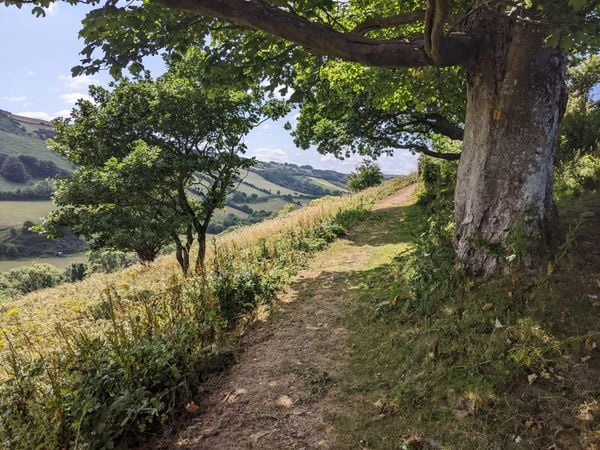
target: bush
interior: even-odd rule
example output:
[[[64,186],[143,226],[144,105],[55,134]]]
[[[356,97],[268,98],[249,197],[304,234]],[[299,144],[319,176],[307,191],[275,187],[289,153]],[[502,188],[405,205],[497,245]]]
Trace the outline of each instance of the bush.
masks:
[[[23,294],[46,288],[53,287],[57,285],[63,281],[62,274],[56,267],[49,264],[37,263],[13,269],[8,272],[8,278],[15,289]]]
[[[581,195],[584,191],[595,188],[600,183],[600,157],[590,154],[584,154],[564,163],[556,170],[554,178],[554,195],[556,200],[560,201],[573,195],[577,196]]]
[[[8,156],[4,161],[0,169],[0,175],[7,180],[15,183],[19,183],[23,184],[28,182],[31,177],[27,172],[22,162],[17,158],[13,156]]]
[[[0,272],[0,302],[6,301],[11,299],[16,296],[20,293],[15,287],[7,272]]]
[[[444,298],[455,290],[457,283],[461,278],[461,272],[457,270],[453,245],[454,233],[453,200],[458,162],[445,161],[424,157],[419,161],[419,171],[420,191],[415,213],[419,216],[419,223],[426,222],[423,231],[417,238],[411,252],[400,256],[398,260],[401,272],[402,285],[408,287],[410,300],[404,305],[409,311],[421,314],[431,314]]]
[[[362,164],[355,170],[357,171],[348,175],[347,180],[347,185],[350,190],[354,192],[358,191],[381,184],[383,182],[384,178],[380,168],[376,164],[369,160],[364,160]]]
[[[89,263],[89,272],[99,272],[110,273],[130,266],[137,262],[137,257],[132,253],[127,253],[119,250],[109,249],[92,250],[88,253]]]
[[[186,291],[172,280],[168,289],[160,297],[146,291],[124,298],[111,289],[106,291],[103,303],[96,308],[96,313],[108,319],[109,328],[101,338],[85,330],[63,331],[61,335],[65,350],[41,357],[32,352],[16,353],[13,348],[7,361],[13,376],[0,386],[0,435],[8,448],[130,448],[161,427],[171,416],[180,411],[192,397],[191,388],[212,365],[216,355],[208,345],[214,340],[219,326],[212,308],[212,301],[206,290],[197,285]]]
[[[63,276],[67,282],[74,282],[83,280],[87,274],[88,268],[87,264],[79,262],[77,263],[71,263],[65,268]]]

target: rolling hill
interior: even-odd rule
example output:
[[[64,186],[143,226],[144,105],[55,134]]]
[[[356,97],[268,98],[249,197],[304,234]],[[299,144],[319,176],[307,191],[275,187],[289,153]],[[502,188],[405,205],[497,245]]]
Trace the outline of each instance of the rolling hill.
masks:
[[[53,189],[46,179],[61,174],[66,175],[74,169],[66,160],[48,148],[46,140],[54,135],[51,122],[25,117],[0,110],[0,230],[0,259],[9,257],[1,249],[9,245],[3,237],[9,236],[11,227],[20,232],[22,223],[28,221],[39,223],[41,219],[52,207],[50,197]],[[238,188],[228,197],[226,207],[216,213],[209,232],[216,234],[232,226],[256,223],[284,208],[294,209],[314,199],[328,195],[341,195],[348,192],[345,187],[346,175],[335,171],[315,169],[307,165],[284,164],[258,161],[256,165],[242,174]],[[59,250],[46,246],[41,253],[23,244],[28,249],[27,256],[50,255]],[[11,168],[4,167],[10,163]]]

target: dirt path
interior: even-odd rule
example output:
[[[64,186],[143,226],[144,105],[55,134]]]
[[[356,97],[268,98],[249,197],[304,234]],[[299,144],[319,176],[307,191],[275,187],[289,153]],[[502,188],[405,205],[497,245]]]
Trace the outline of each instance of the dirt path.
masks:
[[[414,186],[409,186],[377,204],[374,208],[381,220],[370,220],[369,225],[360,226],[314,258],[308,270],[302,271],[280,299],[280,306],[274,317],[258,325],[245,336],[237,363],[224,374],[215,377],[204,386],[205,391],[197,416],[189,426],[172,441],[162,444],[160,448],[206,449],[329,449],[335,447],[335,431],[328,420],[342,408],[336,400],[340,395],[336,381],[347,363],[348,353],[346,346],[348,333],[342,324],[352,293],[341,280],[350,272],[364,270],[375,253],[383,251],[382,238],[388,233],[390,221],[398,220],[402,213],[401,208],[411,203],[414,197]]]

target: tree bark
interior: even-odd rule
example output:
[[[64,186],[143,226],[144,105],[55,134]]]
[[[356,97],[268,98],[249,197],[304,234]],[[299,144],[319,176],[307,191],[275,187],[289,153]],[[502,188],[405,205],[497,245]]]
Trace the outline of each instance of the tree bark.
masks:
[[[552,193],[552,171],[553,149],[566,98],[564,81],[566,65],[566,59],[562,51],[545,47],[543,30],[530,24],[520,23],[506,18],[492,21],[487,26],[478,21],[478,29],[483,25],[486,31],[481,33],[482,51],[475,66],[468,69],[468,93],[463,152],[461,157],[455,194],[456,248],[458,258],[470,274],[490,277],[507,271],[509,259],[528,266],[537,266],[547,256],[552,236],[552,225],[555,215]]]

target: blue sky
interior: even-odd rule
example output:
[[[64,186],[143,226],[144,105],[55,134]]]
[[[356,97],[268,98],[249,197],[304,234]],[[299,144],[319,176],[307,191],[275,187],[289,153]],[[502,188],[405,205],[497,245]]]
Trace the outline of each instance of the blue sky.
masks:
[[[27,116],[49,120],[54,117],[68,115],[71,107],[78,98],[86,96],[89,84],[106,84],[111,78],[104,72],[96,75],[74,78],[70,77],[70,68],[79,63],[79,52],[84,44],[77,38],[81,20],[89,9],[83,5],[73,6],[63,3],[53,5],[45,18],[36,18],[28,8],[0,7],[0,109]],[[346,172],[352,171],[360,161],[358,157],[340,161],[329,155],[321,155],[314,149],[304,151],[295,146],[288,132],[282,128],[286,120],[293,121],[295,112],[288,117],[276,122],[268,122],[255,129],[246,139],[248,154],[261,160],[313,165],[317,168],[330,169]],[[405,174],[415,170],[417,158],[406,151],[398,151],[394,157],[381,157],[378,162],[384,172],[390,174]],[[155,76],[161,69],[161,63],[153,62]]]

